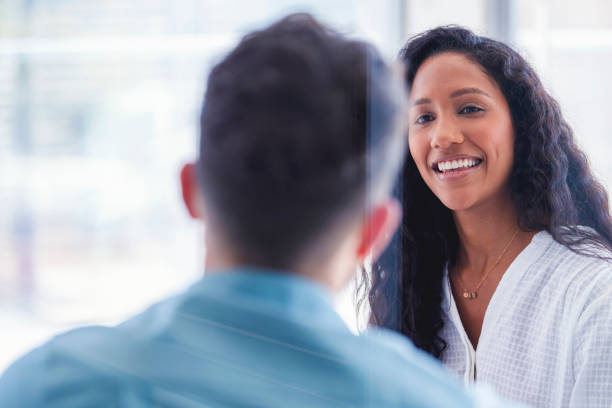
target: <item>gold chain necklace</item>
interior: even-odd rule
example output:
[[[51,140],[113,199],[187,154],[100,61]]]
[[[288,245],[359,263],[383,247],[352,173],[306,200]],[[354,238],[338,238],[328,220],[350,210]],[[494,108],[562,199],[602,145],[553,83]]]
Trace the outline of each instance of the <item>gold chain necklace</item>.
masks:
[[[514,240],[518,234],[520,228],[517,228],[514,234],[510,240],[506,245],[496,260],[491,268],[486,272],[484,276],[476,286],[473,291],[468,291],[462,281],[460,277],[456,274],[456,278],[461,287],[463,291],[463,297],[467,299],[475,299],[477,296],[477,292],[488,277],[491,271],[494,270],[501,260],[503,256],[507,251]]]

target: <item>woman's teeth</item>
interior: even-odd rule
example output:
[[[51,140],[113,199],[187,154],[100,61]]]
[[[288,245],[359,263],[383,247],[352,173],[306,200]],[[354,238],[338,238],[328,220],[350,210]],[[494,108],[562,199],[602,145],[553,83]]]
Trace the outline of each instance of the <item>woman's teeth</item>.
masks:
[[[479,159],[461,159],[457,160],[453,160],[445,161],[438,162],[437,167],[439,172],[445,172],[458,169],[467,168],[473,167],[482,161]]]

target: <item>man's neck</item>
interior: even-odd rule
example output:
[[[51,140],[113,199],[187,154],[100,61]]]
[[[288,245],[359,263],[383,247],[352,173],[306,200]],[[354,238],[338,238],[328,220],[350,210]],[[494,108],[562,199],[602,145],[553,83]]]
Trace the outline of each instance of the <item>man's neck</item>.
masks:
[[[342,271],[348,269],[341,262],[339,263],[340,258],[334,260],[324,265],[317,261],[318,257],[314,256],[306,257],[312,261],[309,263],[303,262],[289,268],[280,268],[277,266],[260,262],[255,263],[241,258],[226,250],[209,244],[206,251],[205,270],[208,273],[222,273],[230,270],[247,266],[251,266],[263,269],[269,268],[276,270],[281,270],[310,279],[326,287],[334,292],[340,291],[346,284],[351,276],[343,276]]]

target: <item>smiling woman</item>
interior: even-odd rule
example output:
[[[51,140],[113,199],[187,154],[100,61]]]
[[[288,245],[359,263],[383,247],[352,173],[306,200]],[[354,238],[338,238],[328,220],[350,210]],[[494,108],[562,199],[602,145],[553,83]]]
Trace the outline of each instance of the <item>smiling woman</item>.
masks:
[[[400,53],[407,65],[406,80],[410,90],[409,133],[410,154],[404,168],[400,194],[404,206],[403,227],[394,247],[375,265],[369,298],[374,324],[391,328],[409,336],[417,346],[436,357],[467,383],[476,381],[490,383],[501,395],[539,407],[609,407],[612,402],[612,303],[612,224],[606,192],[593,177],[584,154],[577,148],[571,131],[553,98],[545,91],[533,70],[521,56],[504,44],[456,27],[441,27],[414,37]]]
[[[509,177],[513,160],[514,133],[508,105],[499,87],[480,67],[459,53],[443,53],[427,59],[419,69],[411,90],[411,99],[415,100],[411,107],[409,120],[410,150],[421,175],[432,192],[449,208],[456,211],[462,211],[477,205],[483,205],[485,201],[509,201],[509,187],[507,181]]]

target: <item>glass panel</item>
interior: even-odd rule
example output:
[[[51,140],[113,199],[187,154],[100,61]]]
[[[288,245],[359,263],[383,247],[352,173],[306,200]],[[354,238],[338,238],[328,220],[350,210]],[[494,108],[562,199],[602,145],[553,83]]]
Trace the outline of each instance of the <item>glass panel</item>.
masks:
[[[196,155],[198,115],[208,69],[248,31],[292,11],[308,11],[342,31],[372,40],[394,55],[400,44],[400,1],[384,1],[264,0],[247,2],[235,0],[130,0],[5,0],[0,5],[0,200],[0,323],[3,328],[0,371],[18,355],[57,332],[76,325],[117,322],[194,281],[201,275],[204,252],[200,247],[202,231],[187,216],[180,199],[177,176],[182,163]],[[352,309],[344,302],[340,308],[350,321]]]

